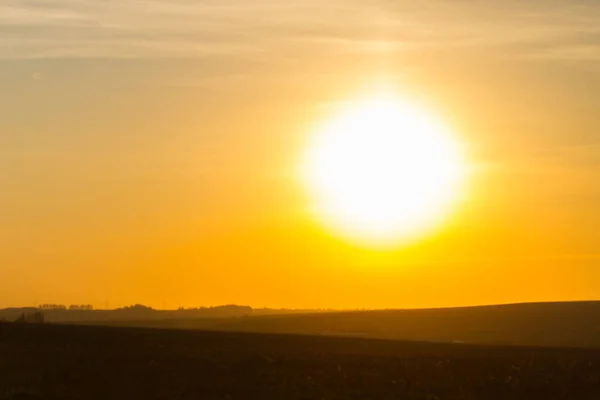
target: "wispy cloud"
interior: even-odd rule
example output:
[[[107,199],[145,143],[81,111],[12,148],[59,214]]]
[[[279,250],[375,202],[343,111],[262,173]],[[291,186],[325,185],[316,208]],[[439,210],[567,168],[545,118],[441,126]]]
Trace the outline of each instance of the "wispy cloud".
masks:
[[[371,53],[376,52],[402,52],[426,48],[447,47],[503,48],[515,56],[596,60],[600,51],[600,4],[594,1],[550,0],[493,0],[482,2],[436,0],[429,2],[376,0],[368,2],[357,0],[332,0],[325,2],[318,0],[92,0],[8,0],[0,4],[0,58],[104,57],[119,58],[201,57],[206,55],[283,54],[304,50],[315,56],[337,52]]]

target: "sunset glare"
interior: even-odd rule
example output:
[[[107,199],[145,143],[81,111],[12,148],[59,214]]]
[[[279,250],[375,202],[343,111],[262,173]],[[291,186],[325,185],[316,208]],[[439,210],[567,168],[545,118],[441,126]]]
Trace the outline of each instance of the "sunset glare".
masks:
[[[305,168],[305,180],[314,197],[317,212],[324,221],[345,235],[366,244],[375,245],[397,245],[417,237],[433,228],[451,211],[451,207],[461,195],[461,185],[466,171],[460,146],[447,127],[431,114],[408,101],[395,96],[385,95],[350,103],[337,112],[314,133],[314,139],[308,150]]]

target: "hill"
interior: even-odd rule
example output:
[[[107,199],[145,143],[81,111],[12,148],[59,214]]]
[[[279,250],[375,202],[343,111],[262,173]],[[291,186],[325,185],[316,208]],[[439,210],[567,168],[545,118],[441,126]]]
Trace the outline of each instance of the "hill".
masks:
[[[30,314],[36,312],[43,312],[46,322],[68,323],[79,322],[86,322],[125,321],[129,322],[136,321],[168,320],[181,319],[202,319],[211,318],[215,319],[245,316],[279,315],[327,312],[328,310],[271,309],[267,308],[254,309],[248,306],[232,305],[226,305],[210,307],[188,308],[181,308],[174,310],[159,310],[139,304],[115,309],[101,310],[92,309],[91,306],[82,306],[46,305],[38,308],[30,307],[0,309],[0,320],[13,321],[17,319],[23,314]]]
[[[250,316],[220,319],[182,319],[135,321],[108,321],[102,322],[111,325],[230,331],[343,336],[443,342],[459,342],[479,344],[501,344],[593,347],[600,347],[600,302],[566,302],[562,303],[535,303],[457,308],[410,310],[392,310],[284,315]]]

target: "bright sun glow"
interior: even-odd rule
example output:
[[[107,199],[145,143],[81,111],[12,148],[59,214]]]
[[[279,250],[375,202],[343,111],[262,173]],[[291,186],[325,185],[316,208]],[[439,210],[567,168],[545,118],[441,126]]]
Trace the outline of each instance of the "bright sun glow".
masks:
[[[384,245],[401,244],[424,234],[440,224],[462,192],[462,184],[465,172],[462,150],[447,126],[417,106],[393,96],[379,96],[346,106],[315,131],[313,140],[309,147],[303,173],[304,179],[313,195],[319,217],[342,234],[367,244]]]

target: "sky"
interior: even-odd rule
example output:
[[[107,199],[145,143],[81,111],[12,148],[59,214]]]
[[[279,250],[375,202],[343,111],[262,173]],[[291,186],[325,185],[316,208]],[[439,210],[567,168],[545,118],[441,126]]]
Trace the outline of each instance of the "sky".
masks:
[[[244,0],[0,0],[0,307],[56,303],[90,303],[99,308],[141,303],[159,308],[227,304],[297,308],[404,308],[600,298],[600,107],[600,3],[593,0],[390,1]],[[436,232],[409,245],[391,249],[375,249],[342,239],[313,218],[307,193],[295,174],[312,128],[327,116],[333,104],[363,97],[375,85],[383,86],[421,103],[446,120],[466,147],[472,172],[464,200]]]

